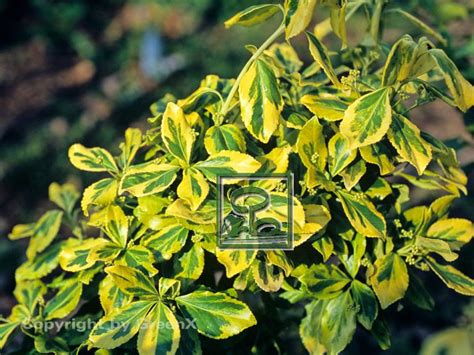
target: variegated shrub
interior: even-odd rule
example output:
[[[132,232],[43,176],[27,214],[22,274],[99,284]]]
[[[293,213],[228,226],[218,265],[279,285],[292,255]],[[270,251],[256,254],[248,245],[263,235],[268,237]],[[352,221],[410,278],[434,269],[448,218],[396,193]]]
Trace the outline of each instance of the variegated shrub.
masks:
[[[418,128],[410,119],[410,111],[437,98],[466,112],[474,103],[474,90],[443,50],[446,39],[420,20],[382,0],[338,1],[287,0],[283,6],[271,4],[250,7],[226,21],[226,26],[252,26],[281,15],[283,24],[259,47],[248,46],[252,56],[236,79],[223,79],[210,74],[192,94],[180,100],[168,94],[151,106],[150,130],[128,129],[116,155],[101,147],[87,148],[77,143],[69,149],[70,162],[78,169],[99,174],[100,179],[85,189],[78,208],[79,194],[72,185],[50,185],[49,198],[57,207],[45,213],[36,223],[14,226],[10,239],[30,238],[26,261],[16,272],[18,303],[0,325],[0,349],[17,329],[33,339],[35,353],[78,353],[92,350],[147,354],[197,354],[217,348],[224,352],[249,353],[276,353],[295,332],[272,328],[273,318],[290,313],[287,324],[298,323],[300,341],[310,354],[341,352],[349,344],[358,325],[374,335],[382,350],[391,346],[384,315],[385,308],[408,302],[427,310],[435,305],[419,274],[432,272],[452,290],[468,296],[474,295],[474,281],[450,265],[458,256],[457,251],[473,237],[474,227],[470,220],[448,217],[452,201],[466,193],[466,178],[451,148]],[[293,173],[295,180],[294,216],[295,251],[219,250],[216,246],[216,177],[225,173]],[[382,30],[389,14],[404,17],[428,36],[415,39],[407,34],[391,45],[383,41]],[[290,43],[305,30],[311,62],[305,65]],[[83,332],[69,328],[53,329],[31,325],[93,320],[93,324]],[[413,206],[409,199],[414,189],[428,190],[433,199],[428,205]],[[346,36],[346,25],[369,28],[360,43],[351,43]],[[330,52],[323,42],[331,30],[342,44],[338,52]],[[313,29],[308,28],[316,9],[329,15]],[[225,186],[230,192],[236,184]]]

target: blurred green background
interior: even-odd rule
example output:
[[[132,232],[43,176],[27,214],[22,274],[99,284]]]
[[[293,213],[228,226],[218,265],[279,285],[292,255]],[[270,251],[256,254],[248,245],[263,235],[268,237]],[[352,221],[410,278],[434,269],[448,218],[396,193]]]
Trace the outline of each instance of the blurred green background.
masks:
[[[11,242],[5,237],[14,224],[32,221],[47,207],[47,188],[51,181],[70,182],[87,187],[88,177],[77,172],[68,162],[67,149],[72,143],[80,142],[88,146],[98,145],[115,149],[126,127],[132,126],[145,128],[149,105],[169,91],[178,98],[185,96],[195,89],[206,74],[217,74],[222,77],[235,76],[249,55],[243,46],[248,43],[257,44],[263,41],[276,25],[276,19],[258,27],[225,29],[223,25],[224,20],[247,6],[270,1],[248,0],[0,0],[0,314],[6,314],[13,304],[14,270],[22,261],[25,245],[20,242]],[[446,289],[437,279],[427,277],[428,286],[435,296],[437,306],[434,312],[392,309],[388,321],[393,333],[391,354],[417,354],[423,342],[428,336],[449,327],[459,326],[472,332],[474,313],[468,299]],[[447,51],[470,81],[474,81],[473,1],[410,0],[406,1],[392,1],[439,29],[449,40]],[[469,196],[456,203],[454,215],[474,220],[474,148],[473,137],[474,115],[472,110],[464,115],[437,101],[428,105],[413,116],[423,129],[460,149],[459,156],[469,176]],[[346,353],[380,352],[369,335],[361,331]],[[468,246],[462,253],[458,267],[472,277],[474,273],[474,246]],[[392,18],[391,29],[386,31],[384,38],[391,43],[404,31],[420,34],[408,25]],[[303,38],[295,38],[295,45],[302,49],[300,57],[308,63],[309,59]],[[419,202],[430,198],[424,194],[417,194],[413,199]]]

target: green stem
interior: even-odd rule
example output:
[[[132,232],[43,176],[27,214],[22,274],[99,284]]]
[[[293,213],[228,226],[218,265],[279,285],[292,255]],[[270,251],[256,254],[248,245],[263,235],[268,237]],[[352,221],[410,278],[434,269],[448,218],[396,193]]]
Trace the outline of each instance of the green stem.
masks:
[[[235,81],[220,111],[220,116],[223,117],[228,113],[233,96],[234,97],[242,78],[249,68],[253,63],[263,52],[265,50],[284,32],[284,25],[282,24],[257,50],[251,57],[244,66]]]
[[[215,94],[217,97],[218,95],[218,97],[222,104],[224,101],[224,100],[221,94],[216,90],[208,88],[207,90],[211,93]]]
[[[35,337],[37,336],[31,333],[23,327],[21,327],[21,331],[26,335],[33,339],[37,338]]]
[[[378,43],[380,32],[380,24],[382,12],[384,6],[385,0],[376,0],[375,9],[373,15],[372,22],[371,20],[370,33],[376,45]]]
[[[85,343],[81,343],[75,351],[75,355],[79,355],[79,354],[82,349],[83,348],[87,346],[89,344]]]

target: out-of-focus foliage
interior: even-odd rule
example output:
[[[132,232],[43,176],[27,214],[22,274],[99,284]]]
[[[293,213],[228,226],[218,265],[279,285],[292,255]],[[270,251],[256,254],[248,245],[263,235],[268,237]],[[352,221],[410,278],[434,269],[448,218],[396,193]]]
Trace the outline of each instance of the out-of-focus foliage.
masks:
[[[465,308],[462,316],[458,321],[458,326],[442,330],[430,336],[423,344],[420,354],[423,355],[446,354],[454,355],[457,354],[468,354],[472,352],[472,337],[474,322],[474,305],[472,301]]]

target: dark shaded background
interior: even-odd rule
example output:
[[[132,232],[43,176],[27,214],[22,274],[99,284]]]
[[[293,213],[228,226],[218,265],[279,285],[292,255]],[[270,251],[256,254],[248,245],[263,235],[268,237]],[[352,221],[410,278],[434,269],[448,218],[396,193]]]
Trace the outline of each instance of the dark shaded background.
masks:
[[[33,221],[48,207],[47,188],[52,181],[64,182],[71,181],[80,186],[88,186],[90,177],[75,170],[68,162],[67,149],[72,143],[81,142],[87,146],[98,145],[115,149],[126,127],[132,126],[145,128],[149,105],[168,91],[181,98],[193,91],[206,74],[214,73],[224,77],[235,76],[249,55],[243,45],[261,43],[277,24],[278,18],[258,27],[224,30],[223,21],[245,7],[265,1],[258,0],[57,0],[0,0],[0,301],[0,314],[6,314],[15,302],[11,295],[14,285],[14,270],[22,262],[25,246],[22,242],[11,242],[5,237],[14,224]],[[411,309],[399,311],[392,306],[388,319],[393,333],[391,353],[417,353],[424,338],[437,331],[451,326],[472,324],[473,319],[462,313],[470,299],[456,294],[429,275],[426,281],[437,302],[436,311],[430,312]],[[401,6],[440,29],[449,39],[448,52],[471,82],[474,78],[473,59],[474,47],[472,18],[473,6],[464,1],[411,0],[398,2]],[[472,135],[474,122],[472,110],[464,115],[442,103],[435,102],[416,112],[414,119],[423,129],[461,149],[459,156],[469,175],[470,198],[466,197],[455,203],[453,216],[474,219],[474,148]],[[380,352],[367,333],[360,331],[346,353]],[[474,247],[464,249],[457,266],[469,275],[474,275]],[[419,33],[405,23],[392,23],[384,38],[391,43],[403,32]],[[301,50],[301,57],[308,63],[310,59],[303,38],[295,38],[294,43]],[[287,351],[297,353],[301,346],[289,341]],[[417,203],[431,197],[422,192],[414,197]],[[350,38],[357,38],[358,26],[351,26]]]

